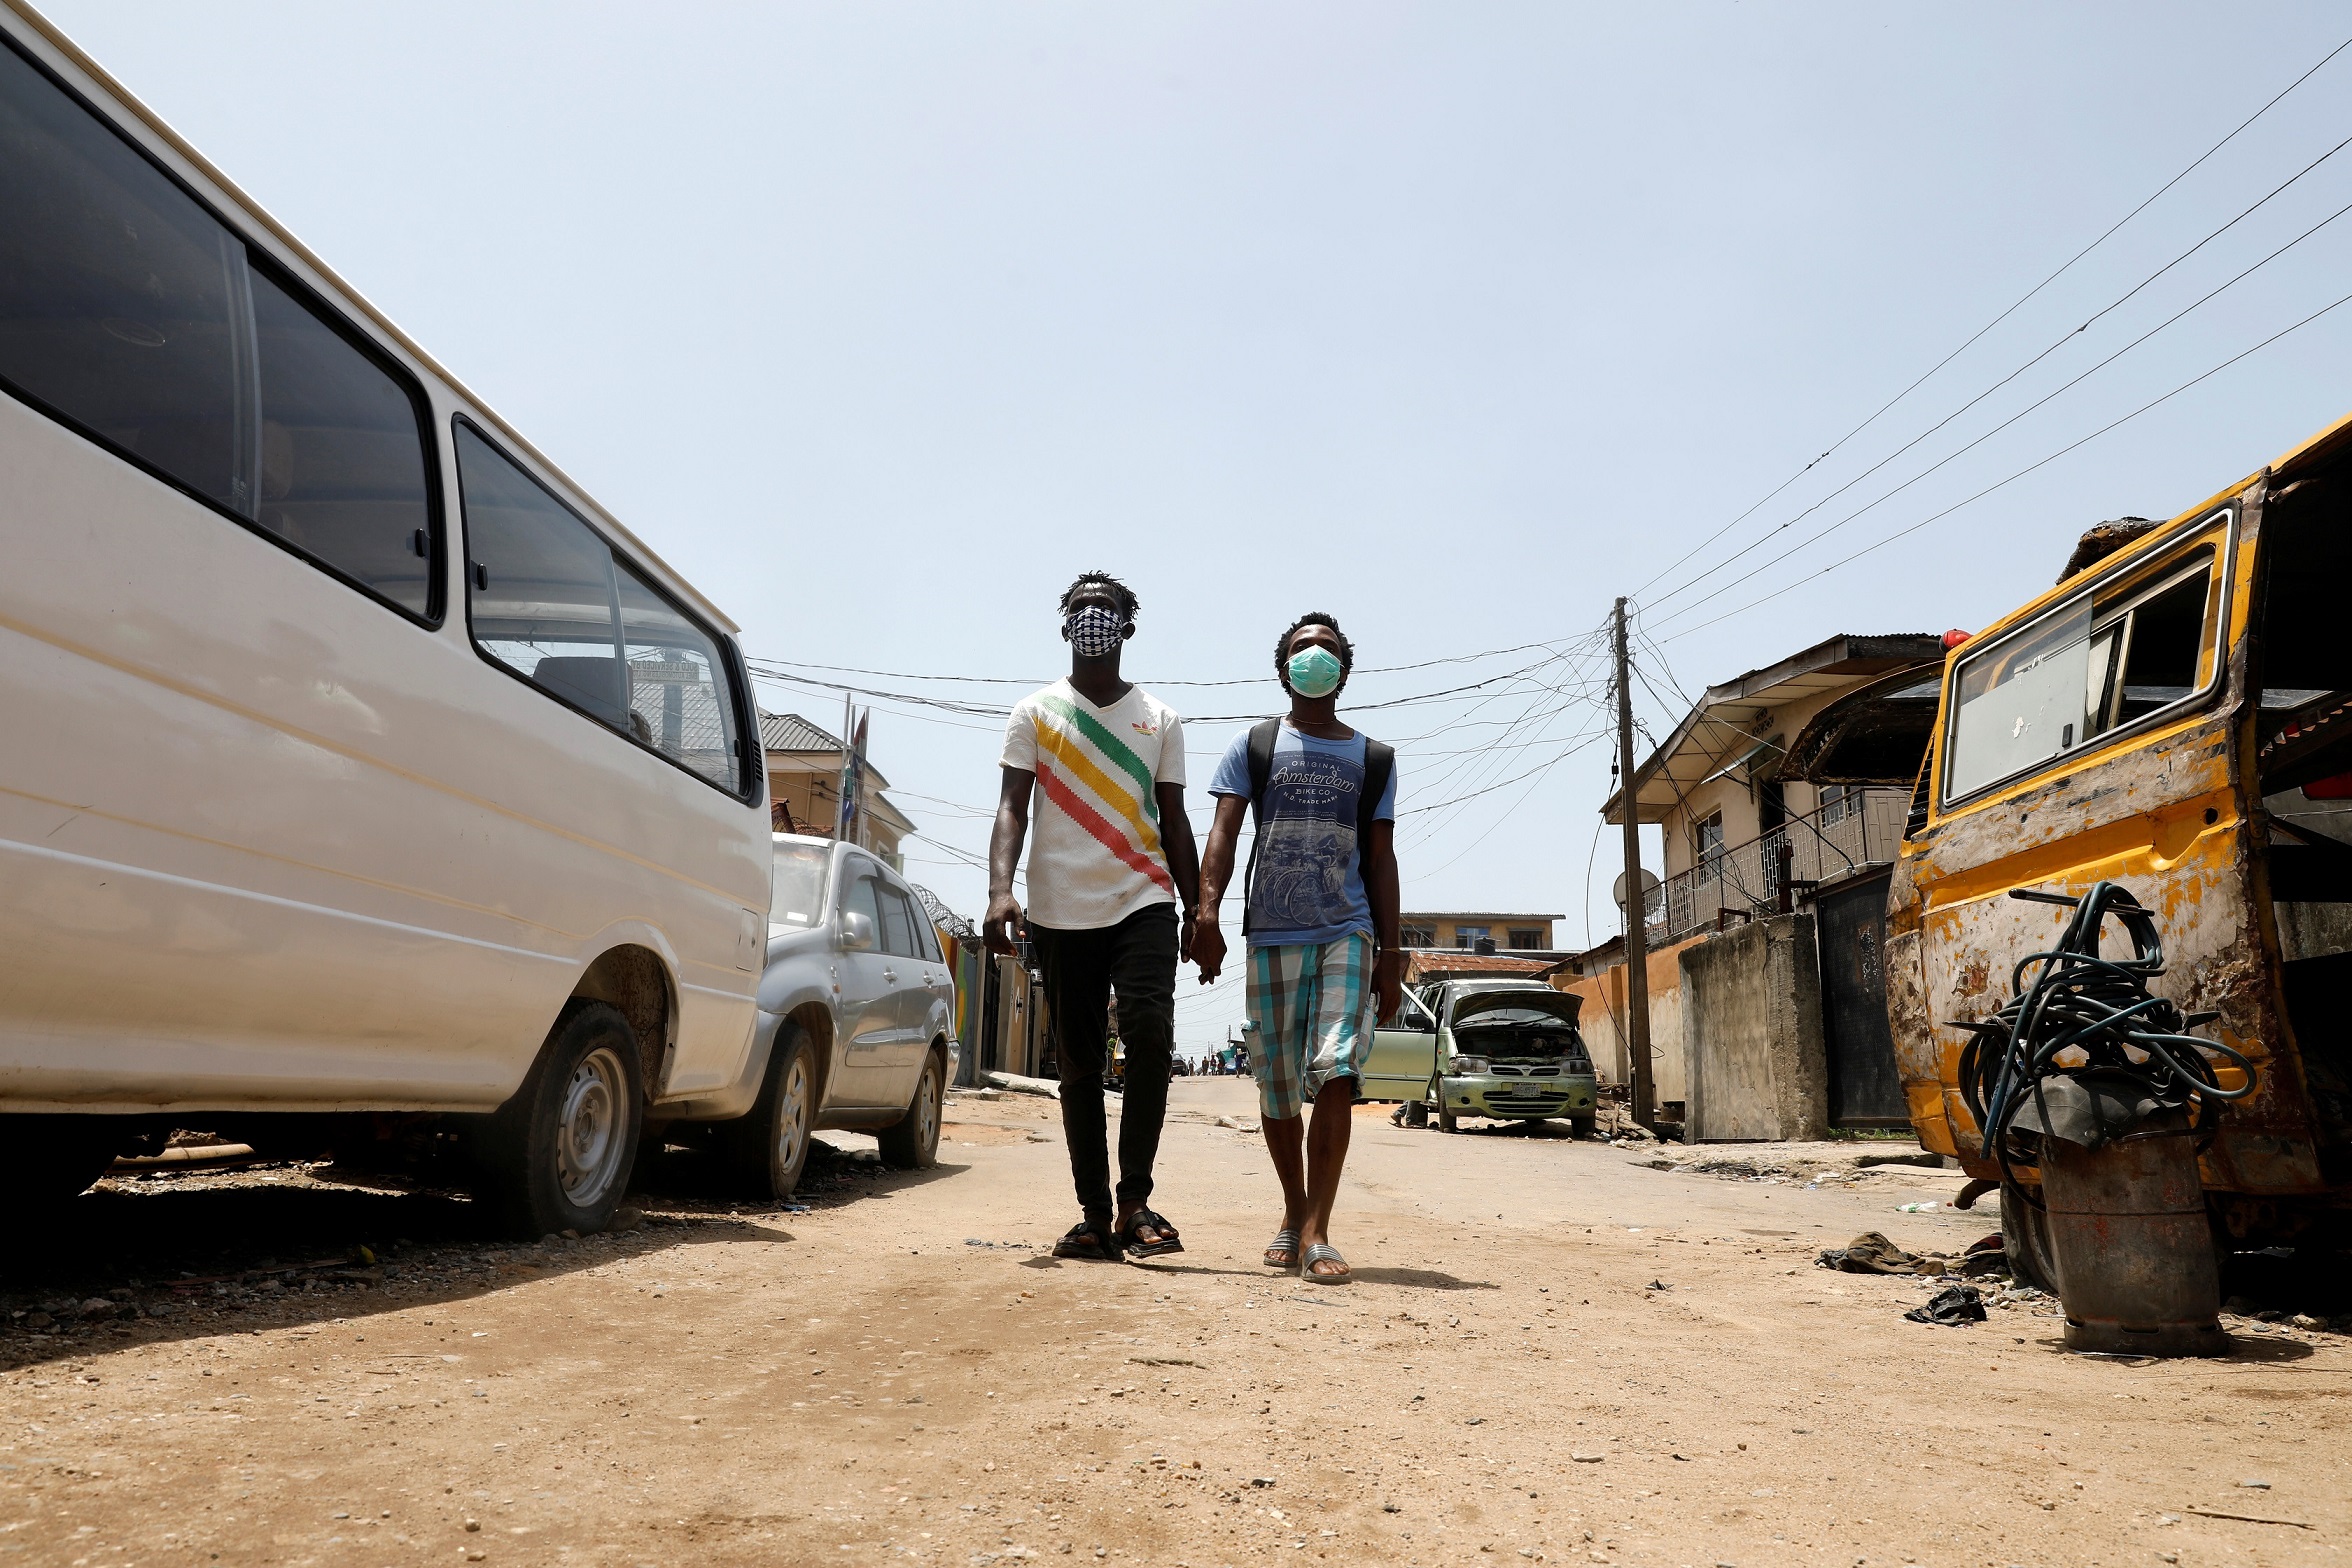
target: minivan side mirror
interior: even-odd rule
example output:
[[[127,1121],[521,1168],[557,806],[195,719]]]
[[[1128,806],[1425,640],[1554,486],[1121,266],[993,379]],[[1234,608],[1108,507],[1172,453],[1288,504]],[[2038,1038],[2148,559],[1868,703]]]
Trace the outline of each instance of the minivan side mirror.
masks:
[[[875,925],[871,916],[859,911],[844,911],[840,917],[840,945],[843,951],[871,951],[876,945]]]

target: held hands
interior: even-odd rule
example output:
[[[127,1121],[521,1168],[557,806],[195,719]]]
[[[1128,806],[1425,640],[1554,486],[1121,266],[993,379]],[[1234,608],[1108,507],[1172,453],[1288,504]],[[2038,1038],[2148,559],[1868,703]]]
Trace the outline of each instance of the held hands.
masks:
[[[1199,984],[1211,984],[1218,978],[1227,950],[1227,946],[1213,912],[1203,911],[1190,926],[1189,956],[1199,970]]]
[[[984,918],[983,929],[984,945],[991,953],[1010,956],[1015,950],[1015,942],[1026,937],[1026,924],[1023,909],[1010,892],[992,896]]]

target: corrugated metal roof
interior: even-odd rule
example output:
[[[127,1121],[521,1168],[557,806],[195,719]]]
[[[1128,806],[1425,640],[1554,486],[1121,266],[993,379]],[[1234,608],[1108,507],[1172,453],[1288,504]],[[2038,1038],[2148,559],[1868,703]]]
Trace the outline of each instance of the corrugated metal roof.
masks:
[[[1419,949],[1407,951],[1407,982],[1412,983],[1432,979],[1470,977],[1541,979],[1563,966],[1565,961],[1558,958],[1531,959],[1500,954],[1483,955],[1468,951]]]
[[[1812,695],[1845,690],[1901,667],[1941,662],[1945,652],[1937,633],[1866,635],[1841,634],[1779,662],[1710,688],[1660,747],[1635,768],[1636,816],[1645,823],[1665,820],[1683,794],[1727,768],[1737,766],[1761,747],[1765,738],[1756,731],[1773,709]],[[1606,822],[1620,822],[1619,795],[1614,791],[1602,807]]]
[[[795,713],[775,714],[763,710],[759,716],[764,750],[772,751],[803,752],[838,752],[843,748],[840,739]]]
[[[1505,913],[1492,911],[1408,912],[1401,913],[1400,919],[1407,921],[1425,920],[1466,921],[1481,920],[1503,922],[1555,922],[1565,919],[1565,915],[1534,913]]]

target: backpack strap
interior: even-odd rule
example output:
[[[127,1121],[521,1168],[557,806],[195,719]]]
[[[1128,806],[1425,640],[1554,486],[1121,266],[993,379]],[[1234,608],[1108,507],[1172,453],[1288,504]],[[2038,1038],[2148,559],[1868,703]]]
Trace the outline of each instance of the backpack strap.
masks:
[[[1369,892],[1366,857],[1378,805],[1387,792],[1394,773],[1395,753],[1392,747],[1366,736],[1364,782],[1359,798],[1358,813],[1357,851],[1359,875]]]
[[[1360,874],[1362,869],[1379,803],[1386,793],[1394,773],[1395,753],[1393,747],[1366,737],[1363,787],[1359,796],[1357,844]]]
[[[1261,835],[1263,802],[1270,782],[1273,754],[1281,722],[1279,718],[1269,718],[1252,727],[1248,737],[1247,758],[1253,831],[1252,846],[1244,877],[1242,930],[1245,938],[1249,930],[1249,904],[1253,889]]]

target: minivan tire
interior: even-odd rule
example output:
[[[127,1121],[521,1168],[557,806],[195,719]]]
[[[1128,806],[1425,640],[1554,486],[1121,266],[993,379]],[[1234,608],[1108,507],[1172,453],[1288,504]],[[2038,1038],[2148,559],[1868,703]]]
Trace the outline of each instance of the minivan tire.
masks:
[[[1571,1137],[1577,1140],[1591,1140],[1597,1136],[1597,1118],[1592,1116],[1569,1118]]]
[[[741,1118],[717,1124],[716,1133],[732,1187],[759,1201],[781,1201],[792,1197],[805,1170],[815,1126],[821,1087],[821,1065],[802,1024],[788,1019],[779,1025],[758,1099],[752,1111]]]
[[[576,998],[566,1005],[529,1077],[513,1097],[488,1119],[478,1145],[481,1176],[478,1194],[494,1210],[499,1230],[523,1240],[569,1231],[584,1235],[603,1229],[626,1193],[644,1126],[644,1100],[638,1043],[628,1019],[608,1003]]]
[[[1460,1130],[1458,1121],[1453,1111],[1445,1105],[1441,1096],[1437,1108],[1437,1119],[1441,1133],[1454,1134]]]
[[[929,1051],[906,1115],[896,1124],[879,1132],[878,1141],[883,1162],[897,1169],[930,1168],[936,1161],[942,1118],[945,1073],[942,1052]]]

